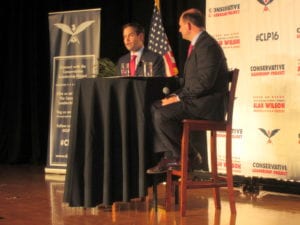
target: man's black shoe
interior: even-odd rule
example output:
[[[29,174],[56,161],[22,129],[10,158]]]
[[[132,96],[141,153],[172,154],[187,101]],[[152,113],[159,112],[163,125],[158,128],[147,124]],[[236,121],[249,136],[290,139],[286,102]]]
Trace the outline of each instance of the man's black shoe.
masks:
[[[170,158],[162,158],[159,163],[155,166],[151,168],[146,171],[148,174],[152,174],[163,173],[167,172],[168,169],[176,169],[180,168],[180,160],[176,158],[168,159]]]

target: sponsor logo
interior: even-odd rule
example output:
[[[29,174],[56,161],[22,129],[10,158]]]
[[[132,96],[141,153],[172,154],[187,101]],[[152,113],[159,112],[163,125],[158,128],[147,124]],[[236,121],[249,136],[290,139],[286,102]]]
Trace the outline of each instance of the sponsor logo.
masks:
[[[232,164],[232,169],[234,173],[241,173],[241,170],[242,166],[241,161],[239,157],[233,157]],[[226,156],[218,155],[217,164],[219,171],[226,171],[227,164],[226,161]]]
[[[217,40],[220,45],[223,49],[236,48],[240,48],[240,37],[239,33],[229,33],[227,34],[218,34],[214,35],[214,36]]]
[[[284,96],[280,96],[253,96],[253,111],[256,112],[264,112],[281,113],[285,112],[285,100]]]
[[[208,13],[208,17],[219,17],[235,15],[240,13],[240,4],[231,4],[233,5],[229,5],[220,7],[213,8],[209,8]]]
[[[272,76],[285,75],[285,64],[274,64],[272,65],[258,65],[250,66],[251,76]]]
[[[259,42],[274,41],[280,40],[279,39],[279,35],[277,31],[273,32],[270,32],[260,33],[256,35],[256,41]]]
[[[258,0],[259,3],[263,5],[264,5],[264,11],[269,11],[268,5],[274,1],[272,0]]]
[[[53,25],[55,26],[62,30],[63,32],[68,34],[71,35],[67,43],[69,45],[70,43],[75,44],[75,43],[80,44],[80,43],[79,39],[77,35],[87,29],[91,24],[95,22],[94,20],[90,20],[92,21],[87,21],[82,23],[77,26],[74,24],[73,24],[70,26],[66,24],[61,23],[57,23]]]
[[[282,164],[278,164],[257,162],[253,162],[252,165],[252,172],[256,173],[267,174],[272,174],[281,176],[285,176],[288,174],[288,170],[287,165]]]
[[[243,129],[232,129],[232,138],[235,139],[242,139],[243,135]],[[220,137],[226,137],[226,133],[224,132],[217,132],[217,136]]]
[[[280,129],[276,129],[269,131],[271,130],[266,130],[263,128],[258,128],[267,138],[267,143],[270,144],[272,143],[271,139],[274,135],[278,133]]]

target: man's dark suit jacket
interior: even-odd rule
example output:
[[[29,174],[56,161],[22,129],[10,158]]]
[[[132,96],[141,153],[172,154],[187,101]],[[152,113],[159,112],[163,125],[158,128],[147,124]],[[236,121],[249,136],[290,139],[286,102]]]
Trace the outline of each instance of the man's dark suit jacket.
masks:
[[[185,62],[184,71],[184,82],[182,88],[176,92],[183,104],[184,109],[194,118],[218,120],[223,120],[225,112],[226,95],[228,84],[227,72],[228,72],[226,60],[225,56],[221,48],[214,38],[213,38],[205,31],[203,31],[196,42],[193,50]]]
[[[163,57],[159,54],[145,48],[144,49],[141,56],[140,61],[136,67],[135,76],[144,76],[143,66],[143,62],[153,62],[153,76],[164,76],[166,75],[164,62]],[[119,58],[117,65],[116,70],[118,76],[121,76],[121,63],[129,63],[130,59],[130,53],[128,53]]]

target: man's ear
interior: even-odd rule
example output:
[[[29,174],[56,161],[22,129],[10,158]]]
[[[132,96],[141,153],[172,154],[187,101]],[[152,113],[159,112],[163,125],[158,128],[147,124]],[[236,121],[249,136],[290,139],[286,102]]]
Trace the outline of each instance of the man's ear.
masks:
[[[189,22],[187,23],[188,27],[189,32],[192,28],[192,24]]]
[[[144,33],[140,33],[138,36],[140,37],[143,43],[144,43],[145,38],[145,34]]]

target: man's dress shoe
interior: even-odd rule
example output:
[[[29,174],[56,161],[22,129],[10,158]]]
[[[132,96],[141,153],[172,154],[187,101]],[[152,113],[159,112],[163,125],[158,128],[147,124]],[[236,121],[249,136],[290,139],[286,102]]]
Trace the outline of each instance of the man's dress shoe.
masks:
[[[167,172],[168,169],[180,169],[180,160],[177,158],[162,158],[159,163],[155,166],[151,168],[146,171],[148,174],[152,174],[163,173]]]

